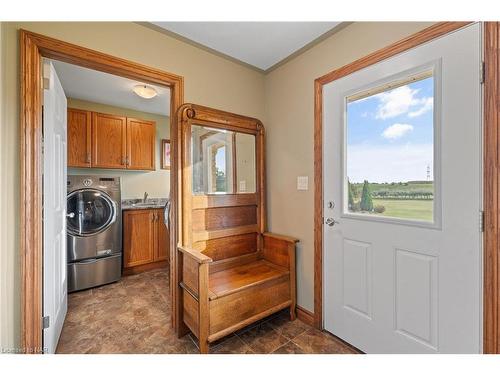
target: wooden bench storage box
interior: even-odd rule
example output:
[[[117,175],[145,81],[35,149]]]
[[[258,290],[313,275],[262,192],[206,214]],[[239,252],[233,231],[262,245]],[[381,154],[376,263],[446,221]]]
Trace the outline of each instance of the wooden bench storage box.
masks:
[[[290,309],[290,318],[295,320],[296,290],[295,255],[297,239],[266,232],[264,178],[264,129],[260,121],[187,103],[180,110],[182,138],[182,225],[181,246],[177,248],[178,301],[180,320],[183,324],[179,331],[179,337],[190,331],[199,339],[200,352],[207,353],[211,343],[254,322],[285,308]]]

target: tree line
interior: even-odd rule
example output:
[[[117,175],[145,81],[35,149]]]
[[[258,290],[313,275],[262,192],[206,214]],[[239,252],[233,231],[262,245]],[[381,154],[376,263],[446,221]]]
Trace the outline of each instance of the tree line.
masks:
[[[373,199],[417,200],[433,200],[433,192],[424,190],[377,190],[373,192],[371,190],[370,183],[366,180],[364,180],[361,193],[360,197],[359,192],[355,185],[348,181],[348,205],[350,211],[360,211],[382,213],[385,211],[385,207],[381,205],[374,206]]]

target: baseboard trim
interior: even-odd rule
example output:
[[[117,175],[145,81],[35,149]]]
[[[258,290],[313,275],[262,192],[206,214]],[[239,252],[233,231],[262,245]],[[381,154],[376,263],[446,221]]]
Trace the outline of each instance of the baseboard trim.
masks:
[[[128,276],[133,275],[152,270],[161,268],[165,268],[168,267],[168,261],[156,261],[158,262],[154,262],[141,265],[132,267],[126,268],[123,269],[123,276]]]
[[[296,306],[296,310],[297,318],[303,322],[311,326],[314,326],[314,314],[308,310],[300,306]]]

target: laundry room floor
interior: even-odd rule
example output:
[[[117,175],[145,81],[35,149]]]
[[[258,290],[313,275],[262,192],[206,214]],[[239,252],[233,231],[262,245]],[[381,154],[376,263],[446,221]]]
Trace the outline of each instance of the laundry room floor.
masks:
[[[196,339],[191,334],[179,339],[171,326],[170,311],[171,306],[168,283],[168,269],[160,269],[122,278],[119,282],[80,292],[69,294],[67,315],[57,349],[57,353],[139,353],[194,354],[198,352]],[[330,334],[314,329],[297,319],[291,323],[286,310],[256,323],[221,340],[211,346],[211,353],[233,353],[237,354],[254,353],[275,353],[279,354],[296,353],[309,353],[354,354],[359,352]]]

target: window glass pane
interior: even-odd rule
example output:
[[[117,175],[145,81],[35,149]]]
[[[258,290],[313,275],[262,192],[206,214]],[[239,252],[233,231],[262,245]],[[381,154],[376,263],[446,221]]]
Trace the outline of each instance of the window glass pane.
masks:
[[[347,212],[370,216],[381,216],[409,220],[434,221],[433,205],[434,193],[434,127],[433,118],[434,96],[434,78],[429,73],[403,82],[400,82],[347,98],[346,119],[346,186],[347,192],[345,205]]]

